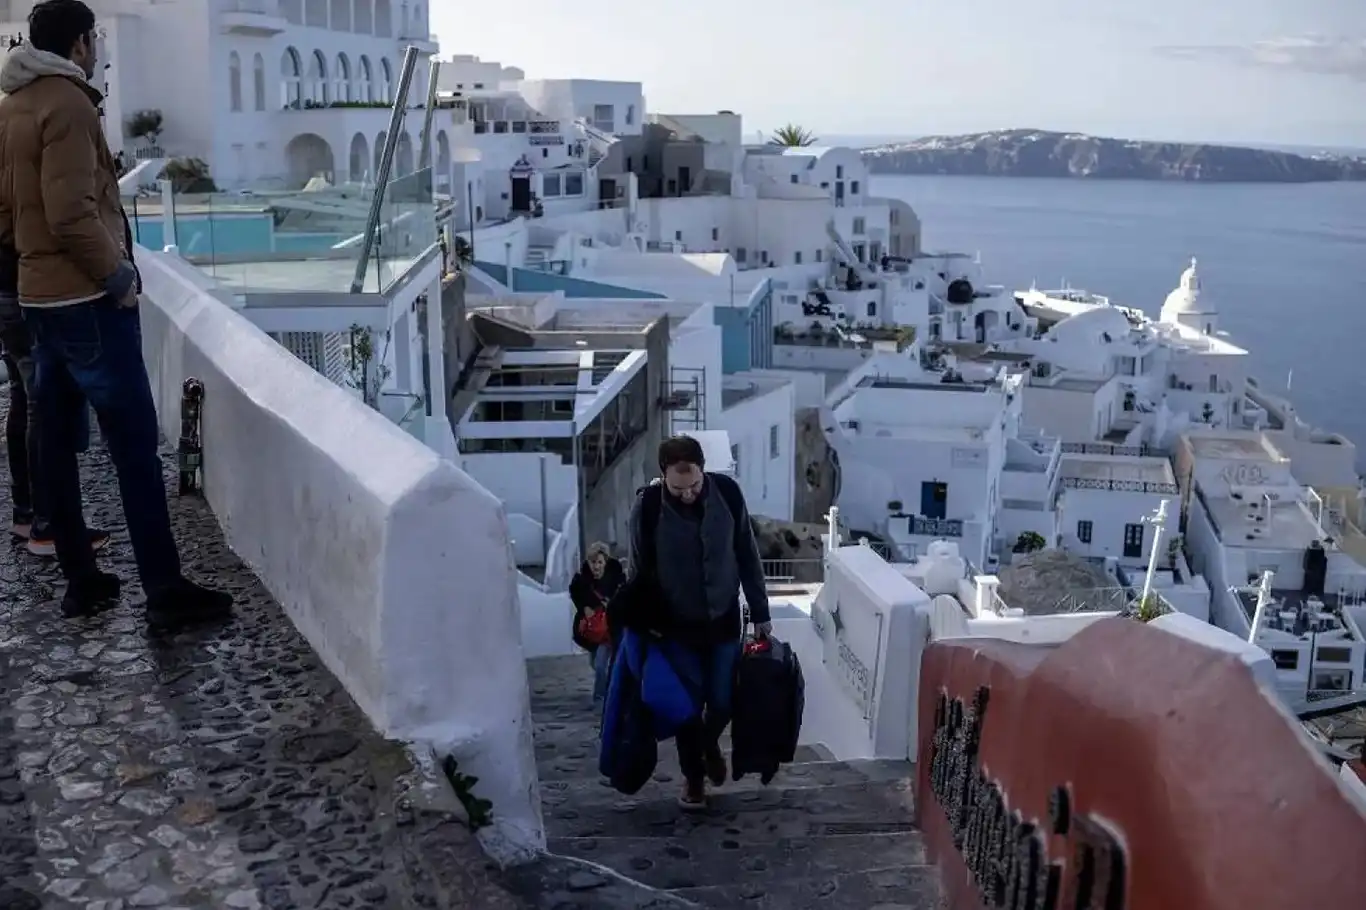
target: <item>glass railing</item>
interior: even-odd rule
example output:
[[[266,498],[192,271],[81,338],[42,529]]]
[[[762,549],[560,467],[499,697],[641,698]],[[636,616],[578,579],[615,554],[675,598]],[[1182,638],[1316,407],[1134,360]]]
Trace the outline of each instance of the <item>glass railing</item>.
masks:
[[[375,187],[361,184],[326,185],[320,182],[312,188],[289,191],[277,189],[237,192],[150,194],[126,196],[123,201],[136,242],[157,252],[174,243],[181,256],[230,288],[245,292],[349,290],[360,254]],[[392,179],[385,192],[363,291],[376,294],[390,287],[437,239],[431,167]]]

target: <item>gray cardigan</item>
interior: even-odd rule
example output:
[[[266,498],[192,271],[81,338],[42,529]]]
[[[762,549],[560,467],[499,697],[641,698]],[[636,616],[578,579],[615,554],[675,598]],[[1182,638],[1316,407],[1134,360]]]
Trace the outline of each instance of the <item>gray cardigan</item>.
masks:
[[[743,496],[733,478],[708,473],[702,495],[693,507],[682,506],[666,490],[660,489],[661,503],[653,538],[658,575],[668,619],[679,625],[697,627],[738,622],[739,592],[743,589],[753,623],[771,621],[763,568]],[[638,496],[630,517],[631,559],[633,568],[642,565],[641,556],[647,541],[642,525],[644,496]],[[727,497],[718,487],[722,484],[734,485],[733,496]],[[733,514],[727,499],[739,504],[739,514]]]

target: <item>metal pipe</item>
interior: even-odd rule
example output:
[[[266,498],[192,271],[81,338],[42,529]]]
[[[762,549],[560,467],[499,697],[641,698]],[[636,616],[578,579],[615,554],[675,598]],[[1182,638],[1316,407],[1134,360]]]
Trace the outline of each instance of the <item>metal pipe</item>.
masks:
[[[407,99],[419,51],[410,45],[405,52],[394,102],[391,109],[389,128],[376,177],[376,186],[365,228],[362,246],[349,292],[356,294],[363,292],[365,278],[382,215],[382,207],[405,114]]]

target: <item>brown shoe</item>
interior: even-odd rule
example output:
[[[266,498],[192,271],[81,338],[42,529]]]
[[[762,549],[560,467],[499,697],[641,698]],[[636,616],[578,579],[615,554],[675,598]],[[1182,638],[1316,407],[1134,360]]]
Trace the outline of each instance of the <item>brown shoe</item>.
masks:
[[[708,779],[713,786],[720,787],[726,783],[728,772],[728,766],[719,746],[714,746],[707,750],[705,758],[705,771]]]
[[[682,792],[678,798],[678,806],[686,812],[693,812],[705,810],[707,806],[707,795],[704,781],[687,781],[684,785]]]

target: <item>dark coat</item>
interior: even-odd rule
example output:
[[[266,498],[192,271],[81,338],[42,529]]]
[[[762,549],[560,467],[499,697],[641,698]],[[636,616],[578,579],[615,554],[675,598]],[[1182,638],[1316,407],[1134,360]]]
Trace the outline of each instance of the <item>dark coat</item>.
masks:
[[[592,651],[597,646],[581,638],[578,629],[586,608],[605,609],[608,603],[625,582],[625,571],[620,561],[609,557],[602,578],[595,578],[586,561],[570,582],[569,591],[574,610],[572,637],[575,644],[587,651]]]

